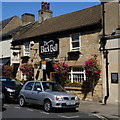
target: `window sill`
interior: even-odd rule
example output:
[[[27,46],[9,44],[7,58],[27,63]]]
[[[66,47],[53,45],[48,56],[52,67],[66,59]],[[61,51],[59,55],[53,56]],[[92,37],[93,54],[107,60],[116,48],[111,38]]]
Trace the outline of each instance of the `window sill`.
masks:
[[[22,56],[21,59],[25,59],[23,58],[29,59],[31,57],[27,56]]]
[[[70,51],[66,54],[70,55],[73,54],[81,54],[81,52],[79,51]]]

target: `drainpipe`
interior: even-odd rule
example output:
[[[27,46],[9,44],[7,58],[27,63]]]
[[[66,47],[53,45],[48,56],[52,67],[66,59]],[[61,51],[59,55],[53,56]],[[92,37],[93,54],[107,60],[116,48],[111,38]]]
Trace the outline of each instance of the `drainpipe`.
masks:
[[[105,105],[109,96],[109,84],[108,71],[108,64],[109,66],[108,59],[108,50],[106,50],[104,54],[105,54],[106,62],[106,96],[104,98],[104,103]]]
[[[108,50],[105,49],[106,40],[105,35],[105,11],[104,6],[105,2],[101,2],[102,6],[102,18],[103,16],[102,21],[103,29],[102,38],[103,50],[103,54],[106,60],[106,96],[104,98],[104,104],[108,103],[107,102],[107,100],[109,96],[109,84],[108,71],[108,63],[109,65],[108,60]]]

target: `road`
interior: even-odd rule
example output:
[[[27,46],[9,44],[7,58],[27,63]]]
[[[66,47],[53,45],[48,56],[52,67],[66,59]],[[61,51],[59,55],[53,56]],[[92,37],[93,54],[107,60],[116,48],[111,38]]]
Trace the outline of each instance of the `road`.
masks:
[[[57,118],[61,119],[59,118],[64,119],[62,118],[67,119],[65,118],[71,119],[76,118],[78,119],[82,118],[80,119],[88,118],[89,120],[95,118],[95,120],[99,120],[101,119],[97,117],[99,116],[94,115],[96,114],[82,112],[77,110],[76,111],[64,110],[60,110],[56,109],[52,112],[49,113],[45,112],[44,111],[42,107],[37,105],[28,105],[24,107],[19,107],[19,104],[15,103],[10,103],[8,104],[4,104],[4,106],[2,112],[2,118],[17,118],[15,119],[20,118]]]

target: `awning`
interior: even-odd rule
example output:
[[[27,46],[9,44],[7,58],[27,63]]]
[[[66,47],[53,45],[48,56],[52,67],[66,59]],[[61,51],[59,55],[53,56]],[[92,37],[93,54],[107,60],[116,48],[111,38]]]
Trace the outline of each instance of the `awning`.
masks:
[[[6,57],[8,58],[0,58],[0,68],[1,70],[3,66],[9,64],[10,64],[10,57]]]

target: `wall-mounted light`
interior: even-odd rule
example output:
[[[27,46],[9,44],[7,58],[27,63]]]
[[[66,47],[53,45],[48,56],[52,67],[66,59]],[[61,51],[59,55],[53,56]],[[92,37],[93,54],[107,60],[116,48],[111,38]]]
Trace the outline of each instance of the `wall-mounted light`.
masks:
[[[114,28],[112,31],[112,34],[110,35],[115,35],[116,31]]]
[[[30,44],[32,47],[34,45],[34,41],[31,41]]]

